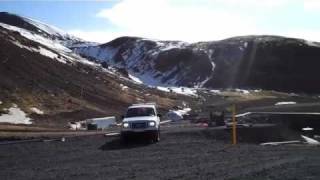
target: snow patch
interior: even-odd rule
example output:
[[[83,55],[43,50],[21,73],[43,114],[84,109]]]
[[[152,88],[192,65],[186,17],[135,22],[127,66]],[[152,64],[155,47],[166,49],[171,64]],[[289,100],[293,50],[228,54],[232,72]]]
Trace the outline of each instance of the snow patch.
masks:
[[[11,41],[12,43],[20,48],[22,48],[26,49],[30,51],[37,51],[33,48],[31,48],[23,45],[17,41]]]
[[[7,109],[8,110],[8,114],[2,114],[0,117],[0,122],[4,123],[21,124],[32,124],[31,119],[26,116],[25,112],[22,111],[18,106],[14,104],[11,108]]]
[[[35,107],[33,107],[29,109],[31,110],[31,111],[39,115],[43,115],[45,113],[39,109]]]
[[[201,88],[210,80],[211,76],[208,76],[204,81],[200,82],[198,86],[197,87]]]
[[[244,112],[246,113],[238,114],[234,117],[241,117],[246,116],[252,114],[251,112]]]
[[[156,88],[159,90],[167,92],[173,92],[179,94],[181,94],[189,96],[197,96],[197,90],[195,88],[181,87],[165,87],[157,86]]]
[[[39,47],[39,53],[45,56],[49,57],[53,59],[58,57],[59,56],[55,53],[53,53],[53,52],[41,47]]]
[[[157,86],[156,88],[161,91],[170,92],[170,88],[166,87]]]
[[[310,138],[306,136],[301,135],[301,136],[305,141],[307,144],[314,145],[320,145],[320,142],[314,139]]]
[[[159,42],[156,44],[160,45],[160,50],[162,51],[166,51],[177,48],[181,48],[187,45],[186,44],[185,42],[171,42],[167,43]]]
[[[239,48],[242,52],[243,51],[248,47],[248,42],[244,42],[243,45],[244,46],[239,46]]]
[[[278,102],[275,104],[276,106],[279,105],[291,105],[296,104],[296,102],[290,101],[288,102]]]
[[[120,84],[121,89],[123,90],[127,90],[128,88],[129,87],[122,84]]]
[[[26,21],[42,30],[49,34],[59,36],[70,36],[62,30],[54,26],[46,24],[40,21],[29,18],[22,18]]]
[[[211,60],[212,70],[211,68],[212,72],[211,75],[207,77],[204,81],[200,82],[201,83],[197,86],[200,88],[201,88],[212,78],[215,67],[214,61],[213,63]]]
[[[99,60],[102,62],[104,61],[108,63],[108,64],[112,64],[114,63],[109,61],[115,56],[115,55],[118,51],[118,48],[101,48],[98,46],[90,46],[88,47],[82,47],[73,49],[74,52],[79,54],[84,55],[88,57],[94,57],[94,58]]]
[[[182,87],[171,87],[171,88],[173,91],[174,92],[178,94],[188,95],[191,96],[197,96],[197,92],[196,89],[192,88]]]
[[[249,94],[251,93],[247,90],[241,89],[235,89],[235,91],[241,93],[245,94]]]
[[[304,41],[306,45],[307,44],[309,46],[320,47],[320,43],[311,41],[304,40],[306,41]]]
[[[130,74],[129,73],[129,78],[135,82],[139,84],[143,84],[143,82],[138,78]]]
[[[301,129],[304,131],[310,131],[314,130],[314,128],[306,127]]]
[[[39,52],[41,55],[46,56],[52,59],[54,59],[60,62],[65,63],[66,63],[66,60],[62,59],[63,58],[59,58],[58,59],[59,55],[47,49],[42,47],[38,47],[39,49],[28,47],[21,44],[17,42],[13,41],[12,43],[21,48],[23,48],[33,52]]]
[[[209,91],[215,94],[221,94],[221,91],[219,90],[212,90],[214,89],[211,90]]]
[[[55,53],[51,51],[41,47],[39,47],[39,52],[40,54],[48,57],[52,59],[54,59],[60,62],[65,63],[67,62],[63,59],[57,57],[59,57],[58,54]]]
[[[144,70],[140,70],[144,72],[144,74],[140,74],[134,77],[138,77],[138,78],[141,82],[142,83],[146,84],[147,85],[157,86],[158,85],[163,85],[155,78],[153,78],[154,74],[153,73],[149,71],[149,72]]]

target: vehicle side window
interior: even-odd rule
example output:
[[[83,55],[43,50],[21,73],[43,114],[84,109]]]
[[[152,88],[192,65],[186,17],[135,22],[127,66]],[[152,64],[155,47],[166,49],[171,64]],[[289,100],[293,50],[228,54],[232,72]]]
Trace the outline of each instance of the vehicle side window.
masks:
[[[147,107],[146,112],[148,115],[149,116],[155,116],[155,113],[153,108],[148,108]]]

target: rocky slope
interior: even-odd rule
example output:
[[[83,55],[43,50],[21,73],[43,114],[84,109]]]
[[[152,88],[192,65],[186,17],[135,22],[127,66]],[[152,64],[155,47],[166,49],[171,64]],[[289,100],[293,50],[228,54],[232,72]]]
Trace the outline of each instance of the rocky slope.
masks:
[[[275,36],[245,36],[227,39],[219,41],[195,43],[191,44],[183,42],[173,41],[161,41],[132,37],[122,37],[105,44],[93,46],[74,48],[74,52],[98,61],[105,62],[110,65],[127,69],[132,74],[138,77],[145,83],[155,85],[198,86],[212,88],[245,88],[254,89],[258,88],[294,92],[305,92],[318,93],[320,90],[320,71],[317,70],[320,64],[320,44],[299,39],[288,38]]]

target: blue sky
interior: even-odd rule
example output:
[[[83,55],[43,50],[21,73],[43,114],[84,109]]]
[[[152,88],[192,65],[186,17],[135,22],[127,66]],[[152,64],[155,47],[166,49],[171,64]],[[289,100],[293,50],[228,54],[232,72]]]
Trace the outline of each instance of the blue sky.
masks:
[[[125,0],[103,1],[99,1],[0,1],[0,11],[6,11],[33,18],[58,27],[72,34],[91,41],[104,42],[109,41],[117,37],[126,35],[131,36],[140,36],[153,39],[172,40],[181,40],[190,42],[216,40],[222,39],[234,36],[257,34],[279,35],[292,37],[303,38],[310,40],[320,41],[320,0]]]
[[[84,30],[101,29],[108,28],[110,25],[107,20],[100,18],[96,18],[96,13],[103,9],[112,7],[117,1],[104,1],[100,2],[90,1],[82,1],[77,2],[71,1],[2,1],[0,4],[0,10],[18,14],[24,16],[30,17],[61,28],[66,30],[71,29],[80,28]]]

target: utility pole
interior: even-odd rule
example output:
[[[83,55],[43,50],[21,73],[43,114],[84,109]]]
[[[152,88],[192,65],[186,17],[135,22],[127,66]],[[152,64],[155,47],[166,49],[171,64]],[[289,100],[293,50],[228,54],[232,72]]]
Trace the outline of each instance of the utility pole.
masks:
[[[236,114],[236,108],[235,104],[233,104],[232,111],[232,144],[235,145],[237,144],[237,129]]]

